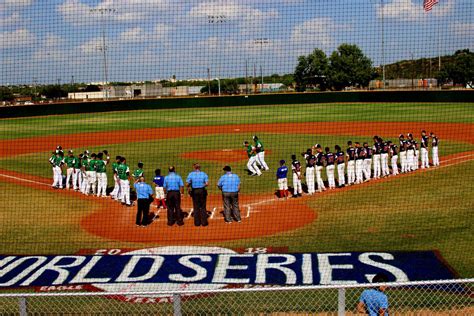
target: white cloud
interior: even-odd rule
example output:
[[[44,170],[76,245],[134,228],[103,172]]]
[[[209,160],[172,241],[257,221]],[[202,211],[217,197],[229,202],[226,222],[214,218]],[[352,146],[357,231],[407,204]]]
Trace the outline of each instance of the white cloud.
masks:
[[[333,35],[340,31],[348,28],[348,25],[338,25],[330,17],[318,17],[306,21],[295,26],[291,33],[291,40],[294,45],[298,46],[319,48],[326,51],[334,47],[335,41]]]
[[[384,18],[393,19],[397,19],[403,21],[418,21],[423,20],[427,17],[431,15],[439,17],[447,15],[452,9],[454,5],[454,0],[449,0],[441,1],[436,5],[435,5],[431,11],[425,12],[423,8],[423,4],[419,2],[415,2],[412,0],[393,0],[392,2],[382,5],[378,3],[376,9],[379,19],[383,14]]]
[[[95,37],[97,38],[92,38],[92,39],[82,44],[78,47],[78,50],[82,53],[86,54],[97,53],[103,46],[103,41],[101,37]]]
[[[142,28],[138,27],[137,27],[126,30],[119,35],[119,42],[124,43],[128,43],[141,42],[146,41],[147,37]]]
[[[11,8],[18,9],[18,8],[28,6],[32,4],[33,2],[33,0],[2,0],[0,3],[0,12],[4,10],[11,9]]]
[[[20,23],[21,18],[20,14],[17,12],[12,12],[12,13],[2,17],[0,17],[0,26],[5,27],[12,27],[18,25],[19,21]]]
[[[3,39],[0,43],[0,48],[12,48],[28,46],[34,44],[35,40],[35,35],[26,29],[19,29],[14,31],[0,32],[0,37]]]

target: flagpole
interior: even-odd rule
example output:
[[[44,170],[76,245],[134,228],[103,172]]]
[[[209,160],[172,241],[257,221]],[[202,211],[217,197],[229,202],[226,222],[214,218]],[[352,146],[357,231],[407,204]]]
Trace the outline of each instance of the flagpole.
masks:
[[[384,2],[385,1],[381,0],[381,8],[382,12],[381,19],[382,26],[381,27],[382,37],[381,35],[382,45],[382,61],[383,83],[383,89],[385,89],[385,56],[384,37]]]

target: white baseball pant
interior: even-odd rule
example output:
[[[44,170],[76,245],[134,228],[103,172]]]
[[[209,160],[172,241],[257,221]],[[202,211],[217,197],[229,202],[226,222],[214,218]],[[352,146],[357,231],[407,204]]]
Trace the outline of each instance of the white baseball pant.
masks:
[[[288,178],[281,178],[277,180],[278,184],[278,188],[280,191],[283,190],[288,190],[287,179]]]
[[[313,167],[306,167],[306,182],[308,190],[308,194],[314,194],[315,192],[315,168]]]
[[[371,170],[372,160],[371,158],[367,158],[365,159],[364,160],[364,176],[366,180],[369,180],[371,177]]]
[[[414,170],[417,170],[419,167],[419,163],[420,155],[419,150],[416,150],[414,154],[414,159],[413,164]]]
[[[354,183],[355,179],[355,161],[353,160],[349,160],[347,164],[347,170],[348,184],[350,185]]]
[[[247,167],[252,174],[262,175],[260,174],[262,174],[259,168],[257,167],[257,163],[256,156],[251,156],[248,161],[247,166]]]
[[[411,171],[415,170],[414,167],[414,151],[412,150],[408,150],[407,153],[407,171]]]
[[[392,174],[393,175],[397,175],[399,174],[398,170],[398,166],[397,164],[398,160],[398,156],[396,155],[395,155],[391,157]]]
[[[326,168],[326,173],[327,175],[329,188],[333,189],[334,188],[336,187],[335,182],[335,174],[334,176],[335,170],[335,166],[333,165],[327,165]]]
[[[105,172],[97,172],[97,186],[98,184],[97,191],[97,197],[103,196],[101,197],[106,197],[107,181],[107,176]]]
[[[129,205],[131,204],[130,199],[130,184],[128,179],[126,180],[120,179],[121,195],[121,202],[126,204]]]
[[[79,168],[75,168],[74,170],[73,177],[73,189],[75,190],[79,189],[81,182],[82,173],[80,169]]]
[[[88,193],[86,191],[88,181],[87,178],[87,174],[85,172],[81,171],[81,178],[80,189],[83,194],[84,194]]]
[[[299,179],[299,175],[297,173],[293,173],[293,181],[294,195],[301,194],[302,192],[302,190],[301,179]]]
[[[401,172],[404,173],[408,171],[407,158],[407,156],[406,151],[400,152],[399,154],[400,158]]]
[[[63,187],[62,175],[62,171],[60,167],[58,166],[53,166],[52,171],[53,169],[53,182],[52,186],[54,187],[58,187],[62,189]]]
[[[73,180],[74,168],[70,167],[72,168],[67,168],[66,173],[66,188],[69,189],[70,187],[70,181],[71,181],[75,182]],[[74,182],[73,185],[74,187]]]
[[[110,194],[110,196],[114,198],[115,200],[119,200],[121,196],[120,180],[116,174],[114,174],[114,187],[113,191]]]
[[[96,171],[86,171],[87,179],[86,194],[89,194],[91,189],[92,189],[92,193],[93,195],[96,191],[96,183],[97,179],[96,175]]]
[[[427,168],[429,168],[429,164],[428,149],[426,148],[421,148],[421,167],[422,169]]]
[[[258,164],[264,168],[262,169],[269,170],[269,168],[265,160],[265,152],[263,151],[258,153],[257,152],[256,159]]]
[[[375,179],[380,178],[381,174],[381,155],[379,154],[374,154],[373,157],[374,175],[374,177]]]
[[[382,176],[387,176],[390,174],[388,162],[388,153],[383,153],[380,155],[381,161],[381,172]]]
[[[438,148],[439,147],[435,146],[433,147],[432,148],[432,160],[433,166],[439,166],[439,159],[438,152]]]
[[[345,168],[345,164],[344,163],[340,163],[337,165],[338,177],[338,185],[340,186],[345,185],[345,171],[344,173]]]
[[[360,159],[357,159],[355,164],[356,182],[358,184],[363,182],[363,176],[364,164],[364,160]]]
[[[322,171],[323,167],[321,166],[316,166],[316,181],[318,189],[318,193],[319,192],[326,190],[324,183],[322,179]]]

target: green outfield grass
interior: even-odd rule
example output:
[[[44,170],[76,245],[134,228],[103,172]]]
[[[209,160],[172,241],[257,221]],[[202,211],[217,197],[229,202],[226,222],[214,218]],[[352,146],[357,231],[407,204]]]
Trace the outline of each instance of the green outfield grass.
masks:
[[[440,103],[425,104],[415,103],[380,103],[372,104],[358,103],[356,104],[301,104],[265,106],[175,109],[159,110],[149,110],[63,115],[28,118],[2,119],[0,129],[0,139],[9,139],[38,136],[100,131],[135,129],[154,127],[200,126],[226,124],[250,124],[288,122],[343,121],[430,122],[474,123],[474,103],[458,103],[454,104]]]

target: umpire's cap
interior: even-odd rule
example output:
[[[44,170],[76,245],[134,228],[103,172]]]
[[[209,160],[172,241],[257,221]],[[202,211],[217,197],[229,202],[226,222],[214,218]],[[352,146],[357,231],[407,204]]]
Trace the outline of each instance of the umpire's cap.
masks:
[[[231,167],[227,165],[223,168],[224,171],[229,172],[231,171]]]

